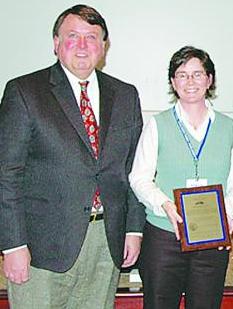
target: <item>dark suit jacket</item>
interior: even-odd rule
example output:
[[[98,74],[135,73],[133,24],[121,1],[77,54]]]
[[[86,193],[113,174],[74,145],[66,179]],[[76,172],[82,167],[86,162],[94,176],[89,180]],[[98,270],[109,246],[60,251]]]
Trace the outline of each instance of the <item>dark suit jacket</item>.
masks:
[[[70,268],[78,256],[88,227],[93,197],[97,184],[100,190],[102,202],[104,206],[104,216],[107,238],[112,257],[116,265],[121,266],[125,232],[141,232],[144,222],[144,209],[139,204],[129,187],[128,178],[136,146],[142,126],[142,121],[138,93],[133,86],[122,82],[101,72],[97,71],[97,75],[100,89],[100,146],[99,159],[95,160],[72,89],[60,64],[56,64],[46,69],[14,79],[7,84],[0,108],[0,162],[1,167],[0,182],[0,250],[8,249],[28,243],[32,256],[32,265],[41,268],[62,272]]]

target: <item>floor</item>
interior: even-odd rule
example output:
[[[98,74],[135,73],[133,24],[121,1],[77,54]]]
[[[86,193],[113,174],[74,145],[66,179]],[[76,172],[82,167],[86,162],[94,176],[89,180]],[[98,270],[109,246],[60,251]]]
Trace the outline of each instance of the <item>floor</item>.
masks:
[[[142,296],[141,294],[136,294],[133,296],[127,296],[119,295],[116,297],[115,308],[116,309],[143,309],[143,305]],[[228,290],[230,291],[225,291],[223,301],[221,308],[222,309],[232,309],[233,307],[233,290]],[[5,292],[4,291],[0,291],[0,309],[9,309],[9,306],[7,300],[7,296]],[[184,306],[183,299],[181,303],[180,309],[184,309]]]
[[[139,296],[131,297],[116,297],[116,305],[115,309],[143,309],[143,302],[142,295],[137,295]],[[224,294],[224,296],[222,304],[221,309],[232,309],[233,307],[233,291],[231,290],[226,290]],[[180,305],[180,309],[185,309],[184,304],[184,302],[183,298]]]

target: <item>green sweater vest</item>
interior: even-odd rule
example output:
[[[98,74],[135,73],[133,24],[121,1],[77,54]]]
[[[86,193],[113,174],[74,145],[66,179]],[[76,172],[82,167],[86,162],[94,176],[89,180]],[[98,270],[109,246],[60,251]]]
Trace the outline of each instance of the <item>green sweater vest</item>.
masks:
[[[187,144],[176,122],[172,109],[170,109],[154,116],[157,124],[158,132],[158,150],[157,171],[154,180],[156,184],[169,198],[173,200],[173,189],[177,188],[186,187],[186,179],[194,178],[195,169],[192,156]],[[204,178],[208,180],[208,185],[217,184],[222,184],[225,194],[226,184],[230,169],[231,157],[231,151],[233,147],[233,120],[230,118],[218,112],[215,112],[215,120],[211,124],[208,135],[200,156],[198,165],[200,178]],[[156,216],[152,211],[146,207],[147,221],[160,228],[170,231],[174,231],[172,225],[167,217]],[[201,144],[193,138],[186,129],[186,132],[194,148],[196,154]]]

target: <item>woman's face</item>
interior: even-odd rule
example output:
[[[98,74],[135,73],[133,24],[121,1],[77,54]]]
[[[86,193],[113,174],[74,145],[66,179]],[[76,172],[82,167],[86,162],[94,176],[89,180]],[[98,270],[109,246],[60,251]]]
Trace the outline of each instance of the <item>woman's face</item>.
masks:
[[[177,69],[175,73],[175,77],[171,79],[174,90],[177,92],[181,103],[188,104],[192,104],[203,103],[205,99],[205,95],[207,90],[212,84],[212,74],[208,77],[203,66],[201,62],[198,58],[192,58],[185,64],[183,64],[179,67]]]

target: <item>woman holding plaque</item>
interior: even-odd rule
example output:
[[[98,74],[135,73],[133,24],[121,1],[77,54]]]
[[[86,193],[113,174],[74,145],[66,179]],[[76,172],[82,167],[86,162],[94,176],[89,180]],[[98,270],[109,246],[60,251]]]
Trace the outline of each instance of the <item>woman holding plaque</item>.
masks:
[[[209,100],[215,98],[215,67],[208,54],[204,51],[191,46],[185,46],[176,52],[171,58],[168,73],[170,92],[176,100],[173,107],[152,117],[144,129],[139,141],[133,166],[129,179],[132,188],[139,200],[145,207],[147,219],[144,232],[139,270],[142,278],[144,290],[144,309],[177,309],[183,292],[185,292],[186,309],[215,309],[220,308],[229,256],[228,250],[220,250],[216,248],[186,252],[181,251],[180,234],[178,225],[184,221],[178,213],[173,194],[173,190],[179,188],[190,188],[222,184],[227,217],[230,233],[232,232],[233,206],[233,120],[226,116],[214,110]],[[189,229],[196,229],[194,223]]]

